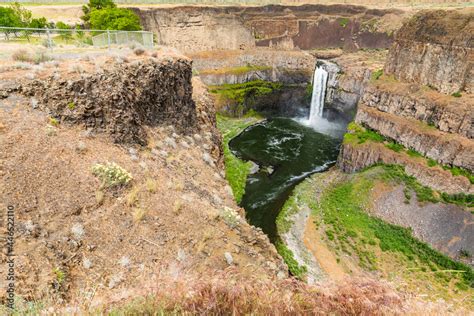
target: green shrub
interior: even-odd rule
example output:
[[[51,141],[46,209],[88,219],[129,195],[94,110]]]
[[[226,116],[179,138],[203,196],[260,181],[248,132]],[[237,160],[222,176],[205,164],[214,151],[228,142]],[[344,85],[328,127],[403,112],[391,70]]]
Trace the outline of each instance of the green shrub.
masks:
[[[404,146],[400,144],[392,142],[389,142],[389,143],[385,145],[388,148],[396,152],[400,152],[400,151],[404,150]]]
[[[450,171],[453,176],[463,176],[469,179],[470,183],[473,184],[474,184],[474,175],[469,171],[463,168],[455,166],[443,165],[442,164],[442,168],[445,170],[446,170]]]
[[[76,107],[75,103],[74,102],[70,102],[69,104],[68,102],[68,107],[70,110],[74,110]]]
[[[462,95],[459,91],[452,94],[453,97],[457,97],[458,98],[462,96]]]
[[[385,172],[382,177],[384,180],[397,182],[398,183],[404,183],[407,187],[415,192],[419,201],[422,202],[427,201],[435,203],[439,202],[431,188],[424,186],[417,181],[415,177],[407,175],[403,166],[397,165],[381,165]]]
[[[55,127],[59,125],[59,121],[55,118],[54,117],[50,117],[49,119],[49,123],[51,126],[55,126]]]
[[[103,30],[118,30],[137,31],[141,30],[140,21],[139,17],[131,10],[122,8],[105,8],[98,10],[93,10],[90,14],[90,24],[92,29]]]
[[[0,26],[13,27],[20,27],[22,26],[22,22],[20,16],[10,7],[0,7]]]
[[[450,194],[443,192],[441,195],[442,200],[447,203],[456,204],[462,206],[466,206],[471,208],[474,207],[474,194],[463,194],[465,193]]]
[[[222,100],[229,101],[233,102],[237,104],[245,104],[248,100],[253,99],[259,97],[263,97],[281,89],[283,85],[281,83],[277,83],[260,80],[250,81],[250,82],[235,84],[226,84],[219,86],[211,86],[210,92],[218,95]]]
[[[241,218],[236,211],[230,208],[226,207],[225,206],[222,210],[221,208],[219,215],[230,228],[234,228],[238,226],[241,222]]]
[[[407,152],[407,154],[411,157],[422,157],[424,156],[420,153],[412,149],[409,149]]]
[[[371,73],[371,79],[373,80],[377,80],[382,76],[384,72],[383,69],[379,69]]]
[[[218,114],[217,117],[217,126],[223,137],[223,145],[225,168],[226,178],[232,190],[235,199],[237,203],[240,203],[245,191],[246,180],[251,168],[251,163],[241,160],[235,156],[233,154],[228,145],[230,140],[236,136],[247,127],[256,123],[262,118],[255,111],[249,111],[244,118],[231,118]]]
[[[294,257],[294,255],[292,251],[280,240],[278,240],[275,244],[275,246],[278,252],[282,257],[287,265],[291,274],[296,277],[302,280],[307,271],[307,267],[303,265],[304,266],[300,266]]]
[[[433,167],[437,165],[438,164],[437,161],[431,158],[428,158],[427,160],[427,164],[429,167]]]
[[[339,25],[344,28],[347,26],[350,20],[347,18],[342,18],[340,19],[339,20]]]
[[[90,15],[93,9],[94,10],[100,10],[106,8],[113,8],[117,7],[113,0],[89,0],[89,4],[83,5],[82,10],[84,14],[81,18],[81,19],[87,23],[88,23],[90,19]]]
[[[121,167],[114,163],[108,163],[104,165],[102,164],[97,164],[92,167],[92,173],[102,181],[102,186],[110,188],[111,187],[122,186],[128,184],[132,179],[132,175]]]
[[[354,122],[353,122],[348,125],[348,129],[349,133],[345,135],[344,140],[346,142],[350,141],[354,141],[360,144],[364,143],[368,140],[376,142],[382,142],[386,140],[385,137],[374,131],[363,127]]]

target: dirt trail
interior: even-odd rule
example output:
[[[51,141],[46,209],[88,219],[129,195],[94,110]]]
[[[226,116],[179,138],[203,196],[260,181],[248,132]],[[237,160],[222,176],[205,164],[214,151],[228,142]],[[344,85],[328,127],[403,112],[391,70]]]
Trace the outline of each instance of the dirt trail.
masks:
[[[307,220],[304,232],[303,240],[306,247],[312,254],[316,259],[322,269],[329,277],[331,279],[335,281],[340,281],[344,279],[348,275],[338,263],[334,254],[329,250],[327,246],[321,238],[319,231],[314,222],[315,220],[314,216],[310,215]]]

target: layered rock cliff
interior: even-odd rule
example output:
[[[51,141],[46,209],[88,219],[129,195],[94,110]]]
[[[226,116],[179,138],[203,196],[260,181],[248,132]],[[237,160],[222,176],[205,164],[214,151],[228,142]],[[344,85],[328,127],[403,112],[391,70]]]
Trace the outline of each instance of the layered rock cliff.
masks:
[[[406,23],[396,35],[396,40],[390,49],[383,73],[380,69],[367,83],[360,98],[355,122],[374,131],[387,139],[410,150],[413,155],[420,155],[432,160],[430,168],[426,163],[418,164],[413,157],[401,157],[394,151],[380,144],[361,144],[345,142],[338,162],[339,167],[344,171],[353,172],[379,162],[405,165],[408,173],[414,175],[425,185],[447,192],[457,192],[472,193],[472,185],[466,178],[454,177],[449,174],[441,175],[434,165],[438,163],[447,168],[455,166],[464,169],[472,174],[474,170],[473,112],[474,100],[472,93],[472,28],[474,10],[462,11],[430,11],[417,14]]]
[[[392,9],[382,10],[369,9],[361,6],[345,5],[312,5],[292,6],[271,5],[258,7],[240,7],[236,6],[216,7],[187,6],[171,8],[135,8],[145,29],[155,32],[158,36],[159,43],[177,48],[184,52],[191,52],[211,50],[246,49],[254,47],[271,47],[281,49],[291,49],[298,48],[307,50],[316,48],[341,47],[350,50],[361,48],[386,48],[391,44],[393,31],[400,26],[402,11]]]
[[[443,93],[449,94],[464,91],[468,93],[473,93],[474,83],[474,46],[473,35],[474,23],[472,10],[443,11],[428,11],[417,14],[413,17],[398,31],[385,68],[386,74],[394,74],[397,79],[429,86]]]

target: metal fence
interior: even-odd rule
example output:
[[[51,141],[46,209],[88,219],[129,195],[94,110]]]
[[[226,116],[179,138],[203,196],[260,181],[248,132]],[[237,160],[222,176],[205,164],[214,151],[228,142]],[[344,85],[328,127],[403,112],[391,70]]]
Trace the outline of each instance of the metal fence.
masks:
[[[113,45],[141,45],[148,48],[154,47],[154,36],[152,32],[140,31],[95,30],[71,29],[28,28],[0,27],[0,42],[26,43],[36,45],[42,45],[52,50],[56,46],[72,45],[78,47],[110,47]]]
[[[114,44],[119,45],[124,45],[132,43],[138,43],[146,47],[153,47],[153,33],[151,32],[138,31],[136,32],[123,31],[115,32],[108,31],[106,32],[92,37],[92,41],[94,46],[109,46]]]

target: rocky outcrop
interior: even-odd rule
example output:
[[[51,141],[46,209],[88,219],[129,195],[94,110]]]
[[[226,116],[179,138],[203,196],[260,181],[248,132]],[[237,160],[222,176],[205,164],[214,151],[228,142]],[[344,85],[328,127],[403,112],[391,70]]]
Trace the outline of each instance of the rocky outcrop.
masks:
[[[443,93],[449,94],[461,91],[469,93],[474,93],[474,70],[473,66],[474,58],[474,44],[472,33],[474,26],[474,10],[469,9],[454,11],[443,10],[422,12],[414,16],[397,32],[396,39],[390,51],[385,68],[385,73],[394,75],[397,79],[429,86],[434,88]]]
[[[138,59],[130,63],[116,62],[105,69],[103,73],[87,73],[72,79],[50,77],[44,80],[35,80],[26,84],[22,88],[22,93],[27,96],[31,96],[38,101],[38,106],[60,122],[65,123],[82,125],[94,132],[104,132],[110,134],[115,142],[146,144],[147,140],[144,126],[173,125],[179,130],[191,132],[196,123],[195,105],[192,99],[191,76],[192,78],[191,61],[183,57],[165,58],[160,60],[155,58]]]
[[[357,70],[339,73],[333,83],[328,82],[325,109],[333,109],[342,114],[350,120],[354,118],[359,100],[370,77],[370,70],[366,69],[355,69]]]
[[[384,84],[370,85],[366,88],[361,100],[364,105],[374,108],[380,111],[418,120],[435,127],[441,131],[445,132],[458,134],[470,138],[474,138],[474,118],[472,108],[474,101],[472,97],[467,95],[462,98],[457,98],[450,96],[444,96],[414,85],[392,82],[388,82]]]
[[[316,59],[314,56],[306,52],[298,51],[275,51],[270,49],[263,48],[243,51],[225,51],[210,53],[197,53],[188,55],[193,59],[193,68],[199,75],[205,84],[212,85],[216,85],[242,83],[254,80],[262,80],[276,82],[280,82],[286,84],[298,84],[311,82]]]
[[[439,191],[451,194],[462,193],[474,194],[474,187],[466,177],[460,176],[453,176],[449,171],[445,170],[438,166],[434,167],[429,167],[423,158],[418,159],[414,159],[403,153],[398,153],[386,148],[383,143],[366,142],[362,144],[355,144],[345,143],[337,162],[338,167],[344,172],[351,173],[359,171],[365,168],[379,163],[403,165],[407,174],[415,177],[422,184]]]
[[[141,22],[145,29],[156,33],[160,44],[174,47],[186,53],[191,52],[215,50],[244,49],[255,47],[270,47],[280,49],[292,49],[297,48],[306,49],[342,47],[347,50],[352,50],[362,48],[386,48],[392,44],[392,32],[399,27],[399,23],[393,23],[394,19],[401,21],[402,11],[392,9],[388,10],[373,10],[361,6],[345,5],[311,5],[293,6],[269,5],[256,7],[234,6],[220,7],[184,6],[169,8],[134,8],[135,12],[140,16]]]
[[[425,156],[433,159],[441,163],[461,167],[474,172],[474,162],[472,158],[474,155],[474,141],[456,134],[445,133],[420,122],[414,119],[410,119],[387,113],[382,112],[364,105],[360,103],[356,118],[356,122],[372,129],[406,147],[417,151]]]
[[[421,12],[408,21],[397,33],[396,40],[389,52],[384,70],[367,80],[358,104],[356,122],[407,148],[414,150],[444,165],[456,166],[474,172],[474,145],[472,79],[472,24],[473,10],[462,11],[433,11]],[[427,168],[426,162],[420,164],[417,158],[406,156],[385,148],[383,144],[359,145],[350,144],[345,142],[338,163],[341,169],[347,172],[353,172],[377,163],[398,164],[404,165],[408,174],[413,175],[423,184],[447,193],[466,192],[472,193],[472,187],[467,178],[453,177],[439,168]],[[462,94],[445,95],[462,90]]]
[[[192,81],[193,91],[193,99],[196,105],[196,113],[198,126],[203,131],[207,132],[210,137],[212,146],[210,146],[209,151],[212,156],[219,167],[224,168],[224,158],[222,145],[222,137],[217,128],[216,113],[216,109],[214,101],[209,93],[205,84],[197,77],[193,77]]]

